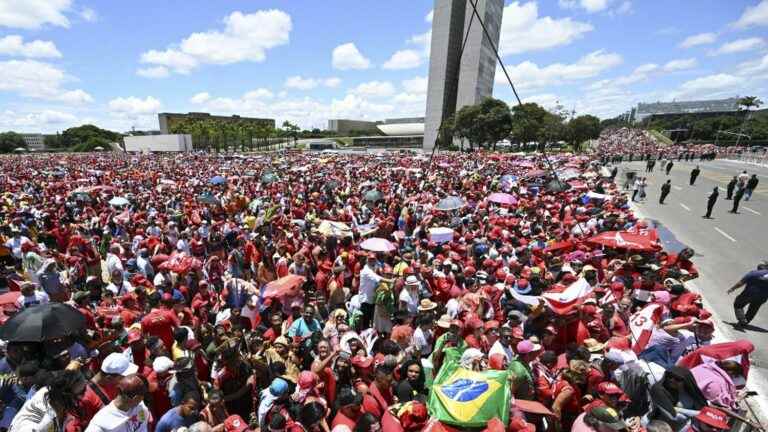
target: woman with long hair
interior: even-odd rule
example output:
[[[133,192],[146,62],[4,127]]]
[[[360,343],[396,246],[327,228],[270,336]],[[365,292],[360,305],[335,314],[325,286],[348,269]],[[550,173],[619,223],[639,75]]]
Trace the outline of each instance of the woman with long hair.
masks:
[[[427,396],[427,391],[425,387],[425,373],[420,361],[416,359],[412,359],[403,363],[399,373],[400,379],[395,388],[395,395],[400,403],[407,402],[416,399],[423,399]]]
[[[86,390],[87,382],[79,371],[65,370],[52,373],[48,385],[37,391],[31,399],[27,400],[12,421],[9,432],[47,431],[59,432],[64,430],[64,423],[68,414],[75,411]]]

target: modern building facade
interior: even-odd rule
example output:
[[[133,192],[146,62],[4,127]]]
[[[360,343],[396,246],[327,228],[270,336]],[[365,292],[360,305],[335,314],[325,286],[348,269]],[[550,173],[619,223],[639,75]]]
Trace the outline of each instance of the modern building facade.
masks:
[[[28,149],[36,151],[40,151],[45,149],[45,142],[44,144],[45,135],[38,133],[24,133],[20,134],[23,138]]]
[[[450,117],[463,106],[477,104],[483,99],[492,95],[496,64],[496,59],[493,47],[498,47],[504,4],[504,0],[435,0],[434,6],[426,112],[423,148],[430,149],[434,147],[440,126],[445,118]],[[472,2],[476,2],[476,8],[491,38],[487,38],[475,14]]]
[[[354,131],[361,131],[376,132],[377,130],[376,126],[378,122],[372,121],[342,119],[341,119],[328,119],[328,130],[342,135],[350,133]]]
[[[161,134],[169,134],[173,133],[173,125],[189,119],[194,120],[209,120],[214,122],[227,123],[248,123],[257,126],[275,128],[275,119],[267,119],[243,117],[237,115],[229,116],[224,116],[212,115],[208,113],[200,113],[194,112],[185,114],[175,113],[158,113],[159,126]]]
[[[633,116],[634,122],[638,123],[654,117],[685,114],[713,114],[732,113],[739,110],[739,97],[713,100],[687,101],[660,102],[650,103],[638,103],[637,107],[633,109]]]

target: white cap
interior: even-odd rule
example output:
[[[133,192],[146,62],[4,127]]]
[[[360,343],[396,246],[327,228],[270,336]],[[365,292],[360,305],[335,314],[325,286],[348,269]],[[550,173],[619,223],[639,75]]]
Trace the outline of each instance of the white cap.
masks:
[[[173,367],[174,363],[170,358],[164,356],[160,356],[155,359],[152,364],[152,367],[155,373],[164,373],[169,371]]]
[[[408,285],[418,285],[419,283],[419,282],[416,276],[412,275],[411,275],[407,277],[405,283]]]
[[[136,373],[138,369],[138,366],[130,361],[127,356],[121,353],[110,353],[102,362],[101,367],[101,371],[106,374],[127,376]]]

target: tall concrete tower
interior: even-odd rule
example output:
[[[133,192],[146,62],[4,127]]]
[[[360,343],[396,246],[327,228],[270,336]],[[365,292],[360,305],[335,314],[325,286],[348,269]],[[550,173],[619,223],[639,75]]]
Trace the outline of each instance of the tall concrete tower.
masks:
[[[430,150],[434,147],[440,125],[444,119],[451,116],[463,106],[477,104],[483,99],[492,95],[496,67],[497,61],[492,46],[498,46],[504,5],[504,0],[435,0],[431,41],[430,62],[423,148]],[[482,18],[491,39],[486,38],[482,28],[476,16],[473,20],[473,5],[469,2],[476,2],[477,11]],[[462,54],[461,48],[468,31],[469,35]]]

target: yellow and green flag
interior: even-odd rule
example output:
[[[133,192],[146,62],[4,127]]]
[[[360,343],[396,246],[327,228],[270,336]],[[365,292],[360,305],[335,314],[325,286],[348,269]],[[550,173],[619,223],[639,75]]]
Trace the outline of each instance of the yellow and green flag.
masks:
[[[443,366],[433,382],[428,403],[429,412],[431,416],[445,423],[463,427],[481,427],[494,417],[500,418],[504,425],[508,424],[510,403],[511,396],[508,381],[508,371],[491,370],[478,372],[462,368],[456,363],[450,362]]]

